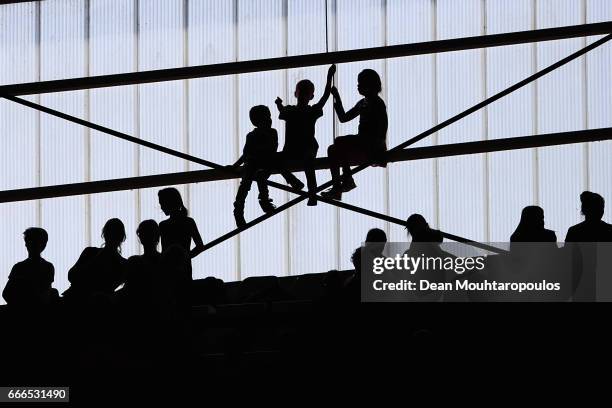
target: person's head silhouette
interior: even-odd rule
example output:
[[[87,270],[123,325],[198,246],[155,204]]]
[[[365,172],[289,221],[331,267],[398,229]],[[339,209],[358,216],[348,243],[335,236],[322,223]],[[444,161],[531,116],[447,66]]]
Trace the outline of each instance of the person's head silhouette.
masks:
[[[164,188],[158,192],[158,197],[160,206],[165,215],[170,216],[187,216],[188,212],[185,206],[184,206],[182,198],[179,191],[175,188]]]
[[[366,236],[366,244],[368,248],[377,253],[383,253],[387,239],[386,233],[382,229],[376,228],[372,228],[374,229],[369,230]]]
[[[544,211],[541,207],[537,206],[526,206],[522,211],[520,220],[519,224],[519,228],[524,229],[543,229],[545,224],[544,219]]]
[[[46,247],[48,240],[48,235],[45,229],[33,227],[25,230],[23,234],[25,244],[29,257],[39,257]]]
[[[153,220],[145,220],[140,223],[138,227],[136,232],[139,239],[141,243],[145,249],[152,248],[156,248],[160,240],[160,231],[159,226],[157,222]]]
[[[599,194],[588,191],[584,191],[580,196],[581,204],[581,211],[587,221],[598,221],[602,219],[604,212],[605,202],[603,197]]]
[[[123,223],[120,219],[116,218],[112,218],[107,221],[104,226],[102,230],[102,237],[104,240],[104,247],[110,249],[120,252],[121,244],[125,241],[126,237],[125,228]]]
[[[298,82],[296,86],[295,92],[295,96],[299,103],[307,103],[314,98],[315,87],[313,83],[309,80],[305,79]]]
[[[370,97],[379,94],[382,90],[382,84],[381,79],[377,72],[371,69],[363,69],[358,76],[358,92],[362,95],[366,97]]]
[[[406,228],[408,232],[412,237],[412,242],[434,242],[438,243],[443,241],[443,236],[439,231],[431,229],[429,225],[425,219],[421,214],[412,214],[407,220],[406,224]]]
[[[257,128],[270,129],[272,124],[271,113],[268,107],[264,105],[258,105],[251,108],[249,112],[249,117],[252,124]]]

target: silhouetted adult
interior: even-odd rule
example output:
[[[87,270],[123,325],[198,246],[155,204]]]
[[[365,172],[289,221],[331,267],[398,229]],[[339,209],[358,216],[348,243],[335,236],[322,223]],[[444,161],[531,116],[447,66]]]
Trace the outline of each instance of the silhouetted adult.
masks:
[[[374,161],[377,165],[386,166],[384,155],[387,149],[386,140],[388,121],[386,105],[379,95],[382,90],[382,83],[380,77],[376,71],[369,69],[364,69],[358,76],[358,92],[365,97],[346,113],[345,111],[338,90],[333,86],[331,92],[334,97],[334,105],[337,116],[340,122],[344,123],[359,117],[358,134],[338,137],[328,149],[328,154],[330,161],[330,169],[333,181],[333,188],[322,193],[322,196],[333,199],[340,200],[343,193],[353,190],[356,186],[353,178],[350,174],[350,161]],[[342,167],[343,174],[340,178],[340,167]]]
[[[48,304],[58,298],[58,294],[57,290],[51,287],[54,280],[54,267],[51,263],[42,258],[41,254],[46,247],[48,240],[48,234],[43,228],[27,228],[23,234],[25,244],[28,254],[28,258],[14,265],[9,275],[8,281],[5,287],[2,295],[9,306],[32,306]]]
[[[126,238],[125,227],[121,220],[114,218],[108,220],[103,227],[102,236],[104,244],[101,248],[93,247],[85,248],[76,263],[68,272],[68,279],[71,284],[70,288],[64,293],[64,297],[75,300],[84,299],[95,294],[111,295],[124,281],[126,272],[126,260],[121,254],[121,246]]]
[[[555,232],[544,228],[545,224],[544,219],[544,210],[538,206],[527,206],[522,211],[519,224],[509,240],[512,242],[556,242],[557,238]]]
[[[604,214],[605,202],[603,197],[596,193],[585,191],[580,195],[581,205],[581,211],[585,218],[584,221],[569,228],[566,237],[565,242],[612,242],[612,225],[607,223],[602,220]]]
[[[175,188],[167,188],[159,191],[158,196],[160,205],[162,210],[169,218],[159,223],[161,238],[162,252],[164,252],[173,245],[177,245],[185,251],[190,260],[200,254],[204,249],[204,245],[196,223],[193,218],[188,216],[188,211],[184,205],[179,191]],[[191,246],[192,240],[196,246],[192,249]]]

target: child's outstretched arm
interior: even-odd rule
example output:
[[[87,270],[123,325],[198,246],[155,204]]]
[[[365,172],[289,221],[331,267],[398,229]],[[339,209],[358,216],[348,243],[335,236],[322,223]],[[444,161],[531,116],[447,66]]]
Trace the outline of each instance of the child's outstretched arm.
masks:
[[[275,103],[279,112],[280,113],[282,114],[285,109],[282,99],[279,97],[277,97],[275,101]]]
[[[314,106],[317,108],[321,109],[324,107],[328,100],[331,93],[333,78],[335,74],[336,70],[336,66],[335,65],[331,65],[328,71],[327,80],[326,86],[323,94],[321,98]]]
[[[334,107],[339,120],[342,123],[344,123],[354,119],[359,115],[359,105],[357,105],[351,109],[347,112],[345,112],[340,95],[336,87],[335,86],[331,88],[331,93],[334,97]]]

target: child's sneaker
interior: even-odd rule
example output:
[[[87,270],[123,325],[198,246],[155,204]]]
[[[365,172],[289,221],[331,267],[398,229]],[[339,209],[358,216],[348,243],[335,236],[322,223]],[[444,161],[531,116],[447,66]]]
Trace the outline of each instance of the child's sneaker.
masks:
[[[346,193],[356,188],[357,187],[355,183],[353,178],[352,177],[347,180],[345,179],[342,183],[341,187],[341,191],[344,193]]]
[[[259,199],[260,206],[265,213],[270,213],[276,210],[276,208],[271,199],[267,198],[269,199]]]
[[[245,219],[244,218],[244,214],[242,210],[239,210],[235,209],[234,212],[234,216],[237,227],[243,227],[246,223]]]
[[[304,183],[299,180],[300,179],[296,179],[290,183],[291,187],[296,190],[302,190],[304,187]]]
[[[334,187],[333,187],[329,190],[325,191],[321,193],[321,196],[328,199],[338,200],[341,201],[342,195],[342,190]]]

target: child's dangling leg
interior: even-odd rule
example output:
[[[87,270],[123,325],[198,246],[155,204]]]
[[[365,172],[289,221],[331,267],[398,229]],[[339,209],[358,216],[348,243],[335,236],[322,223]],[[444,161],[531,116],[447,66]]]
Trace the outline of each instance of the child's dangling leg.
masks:
[[[253,179],[252,170],[251,172],[249,167],[245,168],[243,176],[240,183],[234,203],[234,215],[237,226],[240,227],[247,223],[244,218],[244,207],[246,198],[250,190]]]
[[[274,205],[272,200],[269,196],[269,190],[266,182],[270,174],[265,170],[261,169],[257,171],[255,177],[259,191],[259,195],[258,197],[260,206],[265,213],[273,212],[276,208]]]

